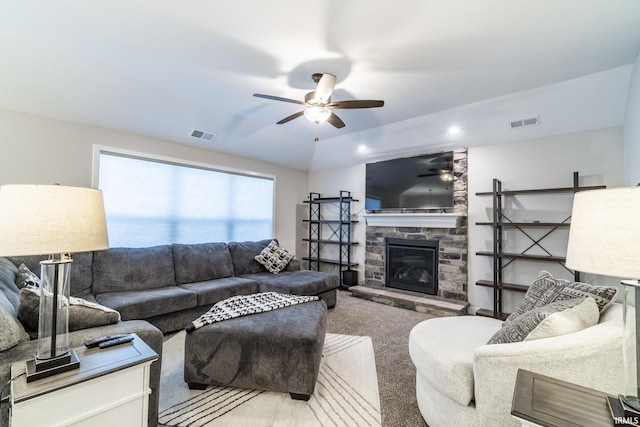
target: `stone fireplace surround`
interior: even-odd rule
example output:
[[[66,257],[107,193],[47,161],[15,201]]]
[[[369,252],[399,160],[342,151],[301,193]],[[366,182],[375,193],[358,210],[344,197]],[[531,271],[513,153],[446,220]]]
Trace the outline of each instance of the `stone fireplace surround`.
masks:
[[[467,222],[467,149],[454,150],[454,205],[446,214],[440,210],[418,210],[396,211],[363,215],[367,219],[365,259],[365,287],[393,290],[384,286],[386,238],[398,239],[433,240],[439,241],[438,284],[438,295],[439,299],[467,302],[467,249],[468,245]]]

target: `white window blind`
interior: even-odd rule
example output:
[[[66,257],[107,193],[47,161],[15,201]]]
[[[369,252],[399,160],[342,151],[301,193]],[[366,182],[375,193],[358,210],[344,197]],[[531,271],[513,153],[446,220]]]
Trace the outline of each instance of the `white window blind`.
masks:
[[[274,181],[269,178],[222,171],[101,151],[99,157],[98,187],[103,191],[109,237],[111,247],[140,247],[176,243],[194,243],[257,240],[273,237],[273,201]]]

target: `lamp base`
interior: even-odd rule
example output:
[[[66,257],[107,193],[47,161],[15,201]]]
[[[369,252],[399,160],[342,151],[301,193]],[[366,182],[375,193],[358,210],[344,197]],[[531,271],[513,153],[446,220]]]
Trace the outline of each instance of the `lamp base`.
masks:
[[[47,377],[79,368],[80,362],[76,353],[72,350],[68,350],[65,354],[54,358],[46,359],[39,359],[36,357],[25,362],[26,368],[26,383]]]

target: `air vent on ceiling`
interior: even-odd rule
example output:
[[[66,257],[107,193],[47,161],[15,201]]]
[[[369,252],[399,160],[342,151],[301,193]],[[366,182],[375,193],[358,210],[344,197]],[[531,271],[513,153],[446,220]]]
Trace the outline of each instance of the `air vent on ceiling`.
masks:
[[[510,126],[512,129],[515,128],[525,127],[539,124],[539,117],[540,116],[536,117],[529,118],[513,121],[510,122]]]
[[[195,129],[191,132],[191,136],[200,139],[207,140],[205,141],[210,141],[215,137],[215,133],[203,131]]]

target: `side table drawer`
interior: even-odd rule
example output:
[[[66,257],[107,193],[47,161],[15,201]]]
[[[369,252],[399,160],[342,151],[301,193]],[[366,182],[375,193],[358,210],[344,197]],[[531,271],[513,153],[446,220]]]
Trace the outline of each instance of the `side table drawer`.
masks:
[[[121,426],[132,425],[144,425],[146,421],[148,396],[150,392],[148,385],[148,372],[150,363],[145,363],[105,375],[39,396],[16,403],[12,409],[12,427],[46,425],[50,426],[76,424],[83,425],[82,420],[86,421],[86,425],[116,425]],[[94,419],[88,419],[99,414],[98,422]]]

